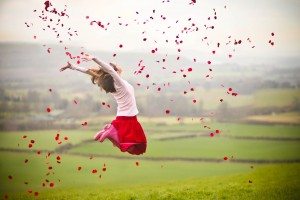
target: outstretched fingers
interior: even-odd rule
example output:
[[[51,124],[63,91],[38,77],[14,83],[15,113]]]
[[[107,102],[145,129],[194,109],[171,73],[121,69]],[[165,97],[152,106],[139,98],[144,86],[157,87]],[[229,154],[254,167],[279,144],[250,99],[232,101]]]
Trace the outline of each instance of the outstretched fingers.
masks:
[[[85,57],[81,59],[83,60],[81,61],[85,61],[86,62],[90,61],[96,57],[94,56],[89,54],[85,54]]]
[[[61,72],[71,67],[71,65],[68,61],[67,63],[69,63],[65,66],[61,67],[59,71]]]

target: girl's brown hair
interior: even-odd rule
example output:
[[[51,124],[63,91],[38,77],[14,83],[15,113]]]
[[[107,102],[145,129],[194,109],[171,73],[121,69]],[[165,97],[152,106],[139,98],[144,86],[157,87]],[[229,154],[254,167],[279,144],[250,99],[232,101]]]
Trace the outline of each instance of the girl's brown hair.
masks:
[[[93,74],[97,74],[97,77],[96,75],[92,75],[92,76],[91,80],[93,84],[97,84],[101,89],[105,90],[106,93],[112,93],[116,92],[116,90],[114,86],[114,81],[112,76],[108,73],[103,70],[104,69],[98,68],[100,69],[89,69],[93,72],[94,72]],[[114,67],[114,70],[117,71],[117,69],[118,68]]]

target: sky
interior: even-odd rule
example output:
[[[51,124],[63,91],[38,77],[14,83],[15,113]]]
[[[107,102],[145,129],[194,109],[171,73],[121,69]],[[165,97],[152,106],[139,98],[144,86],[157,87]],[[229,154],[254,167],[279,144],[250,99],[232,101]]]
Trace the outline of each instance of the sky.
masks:
[[[38,17],[44,8],[44,1],[38,0],[0,0],[0,42],[26,42],[42,45],[59,44],[65,46],[77,45],[89,50],[98,50],[115,52],[117,54],[127,51],[132,52],[144,52],[149,53],[157,47],[157,53],[178,55],[192,59],[207,60],[213,57],[220,62],[233,62],[251,64],[273,64],[279,59],[300,58],[300,22],[300,1],[296,0],[208,0],[196,1],[195,5],[190,5],[191,0],[84,0],[54,0],[50,1],[57,10],[63,10],[66,4],[68,18],[60,18],[66,29],[57,29],[60,34],[59,40],[56,34],[46,26],[50,24],[51,28],[55,26],[49,19],[58,20],[57,17],[48,13],[48,21],[43,21]],[[182,27],[190,27],[193,22],[200,30],[181,33]],[[109,23],[107,31],[95,24],[90,26],[91,20],[100,21],[105,25]],[[78,36],[72,36],[70,41],[66,27],[77,30]],[[177,46],[174,42],[178,34],[183,43]],[[233,45],[234,39],[242,40],[242,45]],[[274,42],[274,46],[268,44],[269,39]],[[206,29],[204,25],[215,27]],[[221,48],[217,48],[217,43],[221,43]],[[217,51],[213,56],[211,51]],[[217,19],[213,19],[216,13]],[[31,26],[25,26],[25,22]],[[60,39],[64,43],[59,43]],[[143,41],[144,37],[148,40]],[[118,47],[121,43],[122,48]],[[166,17],[165,21],[162,17]]]

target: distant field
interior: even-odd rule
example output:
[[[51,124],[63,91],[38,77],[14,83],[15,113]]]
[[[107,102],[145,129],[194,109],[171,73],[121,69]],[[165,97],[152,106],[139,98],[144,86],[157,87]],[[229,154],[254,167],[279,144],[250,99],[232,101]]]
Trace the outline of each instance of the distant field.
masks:
[[[299,99],[297,100],[300,101],[300,89],[267,89],[263,90],[260,90],[255,93],[254,96],[255,107],[266,107],[270,106],[279,107],[290,105],[295,99]]]
[[[289,113],[277,114],[275,113],[271,115],[259,115],[251,116],[244,118],[245,122],[260,123],[280,124],[300,124],[300,113],[293,112]]]

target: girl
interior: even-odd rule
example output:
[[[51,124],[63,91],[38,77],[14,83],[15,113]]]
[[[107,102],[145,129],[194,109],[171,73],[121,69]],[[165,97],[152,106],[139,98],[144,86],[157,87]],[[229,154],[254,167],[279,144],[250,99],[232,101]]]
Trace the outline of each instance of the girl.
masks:
[[[107,138],[108,139],[123,152],[127,152],[131,154],[139,155],[146,152],[147,142],[143,129],[137,119],[138,109],[137,109],[133,86],[126,81],[121,78],[122,68],[116,64],[112,63],[107,64],[96,57],[91,55],[86,54],[86,57],[82,59],[85,61],[92,61],[96,62],[99,66],[99,68],[88,68],[88,69],[78,66],[76,66],[68,62],[68,64],[60,69],[61,72],[68,69],[76,70],[88,74],[92,76],[92,82],[97,85],[107,93],[111,93],[115,99],[118,105],[117,110],[117,114],[116,119],[111,122],[111,124],[107,124],[104,129],[100,131],[94,136],[94,140],[102,142]]]

